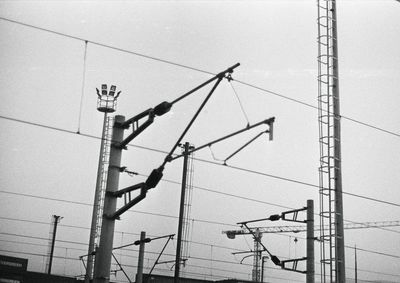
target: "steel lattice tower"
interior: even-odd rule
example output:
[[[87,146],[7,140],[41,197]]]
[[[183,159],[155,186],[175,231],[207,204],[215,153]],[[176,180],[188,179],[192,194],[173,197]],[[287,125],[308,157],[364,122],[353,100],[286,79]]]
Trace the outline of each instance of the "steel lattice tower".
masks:
[[[339,94],[337,32],[336,4],[335,0],[318,0],[318,108],[320,159],[319,177],[320,207],[320,220],[321,230],[320,234],[321,244],[321,282],[345,282],[344,234],[343,225],[342,177],[341,174],[341,148]]]

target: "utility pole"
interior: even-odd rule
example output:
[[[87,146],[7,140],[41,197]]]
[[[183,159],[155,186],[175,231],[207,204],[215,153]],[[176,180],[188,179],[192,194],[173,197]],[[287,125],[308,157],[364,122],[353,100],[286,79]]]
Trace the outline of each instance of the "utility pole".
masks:
[[[181,190],[180,208],[178,226],[177,246],[176,249],[175,267],[174,278],[174,283],[178,283],[179,281],[180,270],[181,258],[182,234],[183,221],[184,211],[185,193],[186,189],[188,164],[189,148],[189,144],[187,141],[184,145],[183,158],[183,170]]]
[[[54,215],[53,214],[54,223],[51,246],[50,255],[49,260],[47,273],[50,274],[51,274],[52,264],[54,251],[55,243],[57,228],[58,223],[61,218],[60,216]]]
[[[140,237],[139,252],[138,263],[136,279],[136,283],[142,283],[143,279],[143,270],[144,256],[145,244],[146,232],[142,231]]]
[[[335,145],[334,150],[335,181],[335,215],[337,254],[337,282],[341,283],[345,283],[346,279],[345,272],[345,249],[344,234],[343,211],[342,175],[341,170],[341,120],[340,111],[339,88],[339,77],[338,54],[337,18],[336,0],[332,0],[332,26],[333,48],[333,84],[332,88],[333,92],[334,124]]]
[[[115,219],[108,217],[116,212],[117,199],[112,194],[117,191],[119,180],[122,148],[117,145],[122,142],[124,129],[116,126],[116,124],[122,124],[125,120],[124,116],[117,115],[115,118],[115,122],[113,127],[112,142],[110,153],[109,165],[106,190],[104,202],[104,211],[101,230],[100,244],[96,253],[96,257],[94,269],[94,283],[108,283],[109,281],[111,261],[111,255],[114,235]]]
[[[314,251],[314,239],[315,241],[314,234],[314,205],[313,200],[307,200],[307,217],[306,221],[307,231],[306,235],[307,239],[306,244],[307,248],[306,257],[307,257],[306,264],[306,272],[307,270],[306,277],[306,282],[309,283],[314,283],[315,281],[315,271],[314,260],[315,256]]]
[[[264,275],[265,263],[265,259],[269,258],[266,256],[262,256],[261,263],[262,261],[261,266],[261,283],[264,283],[264,277],[265,273]]]
[[[359,282],[358,281],[358,274],[357,259],[357,249],[356,244],[354,248],[355,258],[355,283]]]
[[[236,235],[251,234],[256,242],[264,249],[260,252],[266,251],[274,264],[285,270],[306,274],[306,283],[315,283],[314,254],[314,212],[313,200],[307,200],[307,206],[302,208],[283,212],[280,214],[275,214],[265,218],[236,223],[247,229],[237,230],[223,231],[229,239],[234,239]],[[264,231],[257,227],[249,227],[248,224],[256,222],[269,220],[270,221],[277,221],[281,219],[284,221],[296,222],[301,223],[305,223],[307,227],[307,236],[306,257],[285,260],[281,260],[276,256],[274,255],[262,244],[260,235]],[[253,268],[253,281],[256,282],[261,282],[256,275],[259,269],[258,262],[254,261]],[[299,270],[297,267],[299,262],[306,261],[306,270]],[[298,219],[298,214],[303,211],[307,212],[304,220]],[[263,274],[261,277],[261,281],[263,281]],[[264,268],[262,266],[262,273]],[[257,249],[255,245],[255,250]],[[256,254],[254,254],[255,258]]]

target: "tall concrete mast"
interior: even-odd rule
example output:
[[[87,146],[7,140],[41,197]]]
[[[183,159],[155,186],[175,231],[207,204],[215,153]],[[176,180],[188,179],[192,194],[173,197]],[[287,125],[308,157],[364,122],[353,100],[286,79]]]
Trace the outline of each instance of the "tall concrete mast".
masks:
[[[110,151],[110,146],[112,134],[112,130],[114,117],[108,114],[115,112],[117,99],[120,93],[115,94],[116,90],[116,86],[111,86],[109,93],[106,84],[102,84],[101,92],[97,89],[98,100],[97,109],[104,114],[102,136],[100,150],[97,176],[96,185],[93,208],[91,227],[90,233],[88,253],[85,279],[85,283],[89,283],[93,279],[94,261],[96,249],[99,245],[101,231],[104,197],[107,181],[108,170]]]

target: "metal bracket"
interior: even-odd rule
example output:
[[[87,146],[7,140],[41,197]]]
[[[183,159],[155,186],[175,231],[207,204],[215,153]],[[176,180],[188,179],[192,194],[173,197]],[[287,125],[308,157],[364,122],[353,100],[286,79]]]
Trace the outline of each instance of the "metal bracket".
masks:
[[[303,257],[303,258],[292,259],[288,260],[282,260],[281,263],[281,267],[282,269],[291,271],[300,273],[305,274],[308,272],[304,270],[297,270],[297,266],[299,261],[302,261],[307,260],[307,257]],[[292,263],[292,267],[291,268],[285,267],[286,266],[284,265],[288,263]]]
[[[125,200],[125,205],[119,209],[111,215],[105,215],[103,216],[114,220],[119,219],[119,216],[133,206],[138,203],[146,197],[147,192],[149,188],[146,184],[147,183],[142,182],[142,183],[137,184],[118,191],[116,192],[109,192],[109,196],[117,197],[121,197],[124,196]],[[134,198],[132,200],[131,197],[130,192],[131,192],[138,189],[140,189],[140,194]]]
[[[120,148],[125,148],[128,144],[131,141],[137,136],[141,133],[149,126],[153,123],[155,115],[154,110],[155,109],[151,108],[147,110],[146,110],[122,123],[116,123],[115,126],[125,129],[129,128],[130,124],[132,124],[132,133],[126,138],[121,142],[115,145],[119,147]],[[147,117],[146,121],[140,125],[139,126],[139,121],[143,118],[144,118]]]

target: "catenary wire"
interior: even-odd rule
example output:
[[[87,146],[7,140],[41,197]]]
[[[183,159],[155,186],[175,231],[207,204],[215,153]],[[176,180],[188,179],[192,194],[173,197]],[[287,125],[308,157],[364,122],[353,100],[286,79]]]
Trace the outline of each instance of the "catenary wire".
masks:
[[[305,182],[293,179],[270,174],[254,170],[236,166],[220,163],[213,161],[198,158],[194,158],[194,160],[206,163],[212,164],[229,168],[245,172],[285,181],[303,185],[307,187],[312,187],[320,189],[318,185]],[[102,138],[93,135],[81,133],[73,132],[75,131],[60,128],[27,121],[6,116],[0,115],[0,119],[3,119],[30,125],[44,128],[48,129],[82,136],[94,139],[100,139]],[[343,194],[367,200],[394,206],[400,207],[400,204],[379,199],[365,196],[344,191]],[[129,144],[129,146],[142,149],[160,153],[168,153],[165,151],[161,150],[139,145],[135,145]]]
[[[26,220],[6,217],[0,217],[0,219],[28,222],[40,224],[49,224],[45,222],[43,222],[30,220]],[[50,198],[40,197],[31,195],[23,194],[23,196],[33,197],[37,197],[37,198],[55,201],[59,201],[64,202],[77,204],[78,202],[73,202],[65,200]],[[215,224],[220,225],[232,226],[237,227],[231,224],[211,221],[204,220],[200,220],[192,219],[195,221]],[[387,254],[388,253],[379,252],[361,248],[357,249],[378,254],[385,255],[397,258],[400,258],[400,256]],[[132,212],[148,214],[153,215],[166,217],[173,218],[178,218],[175,216],[160,214],[145,212],[140,212],[131,210]],[[72,228],[89,229],[89,228],[79,226],[59,224],[61,226]],[[131,234],[138,235],[138,234],[121,231],[119,233]],[[92,206],[91,204],[83,203],[78,203],[82,205]],[[191,242],[199,244],[212,245],[210,244],[195,242],[191,241]],[[214,245],[215,247],[224,248],[229,248],[222,246]],[[392,230],[387,231],[393,232],[400,233],[400,231]],[[359,222],[356,222],[347,220],[345,221],[359,224]],[[346,248],[352,249],[354,247],[346,246]],[[21,194],[15,193],[11,193],[14,194],[19,195]],[[375,228],[383,228],[381,227],[372,227]],[[275,234],[281,234],[280,232]],[[0,191],[1,193],[5,191]],[[73,242],[76,244],[78,242]],[[286,207],[290,209],[290,207]]]
[[[33,25],[14,20],[9,19],[4,17],[0,17],[0,19],[5,21],[39,30],[73,39],[90,43],[95,45],[125,53],[137,56],[167,64],[211,75],[215,75],[217,74],[207,71],[203,70],[186,65],[155,57],[136,52],[121,48],[82,38],[55,31],[48,29],[43,28]],[[301,104],[314,109],[318,109],[318,107],[297,99],[292,98],[274,91],[269,90],[240,80],[233,80],[248,87],[250,87],[269,94],[277,96],[286,100]],[[387,130],[381,127],[375,126],[347,116],[343,115],[339,117],[353,122],[364,126],[369,127],[374,129],[400,138],[400,134],[392,131]]]
[[[57,201],[66,203],[70,203],[79,205],[88,206],[92,207],[94,205],[87,203],[61,199],[48,197],[38,196],[31,194],[20,193],[1,190],[0,189],[0,193],[4,193],[8,194],[35,198],[53,201]],[[255,201],[257,202],[280,207],[280,208],[293,209],[293,208],[285,206],[273,204],[264,201],[256,200],[249,198],[225,193],[221,193],[221,194],[232,197],[235,197],[250,201]],[[159,216],[168,218],[177,219],[178,217],[176,216],[157,213],[146,212],[142,211],[134,210],[129,210],[129,212],[150,215],[155,216]],[[236,227],[236,225],[220,222],[201,219],[191,219],[196,222],[211,224],[216,225],[222,225],[232,227]],[[373,227],[375,228],[387,231],[396,233],[400,233],[400,231],[393,230],[381,227]],[[200,187],[195,186],[196,188],[203,189],[210,192],[216,193],[217,191]],[[164,180],[164,181],[176,184],[180,183],[178,182],[168,180]],[[347,220],[344,221],[359,224],[358,222]]]
[[[171,65],[191,70],[202,73],[212,75],[216,74],[197,68],[191,67],[187,65],[176,63],[168,60],[162,59],[155,57],[132,51],[121,48],[116,47],[102,43],[90,40],[60,32],[44,28],[29,24],[14,20],[9,19],[4,17],[0,17],[1,20],[7,21],[16,24],[39,30],[53,34],[85,42],[91,43],[91,44],[114,50],[125,53],[141,57],[152,60]]]
[[[281,179],[281,180],[293,182],[304,185],[319,188],[319,186],[291,179],[268,174],[261,172],[256,171],[224,164],[219,163],[207,160],[195,158],[196,160],[213,164],[217,165],[230,167],[238,170],[245,171],[273,178]],[[35,126],[47,128],[48,129],[60,131],[72,134],[78,134],[76,132],[59,128],[35,123],[7,117],[1,115],[0,118],[8,119],[17,122],[24,123]],[[345,192],[342,194],[348,194],[356,197],[363,198],[373,201],[400,206],[400,205],[372,198]],[[165,151],[159,150],[155,150],[147,147],[139,146],[138,148],[150,150],[162,153],[166,153]],[[101,138],[91,135],[79,133],[80,135],[91,138],[97,139],[101,139]],[[399,232],[392,230],[386,228],[379,227],[380,229],[395,232]],[[78,204],[90,205],[91,204],[75,202]],[[226,223],[214,223],[219,224],[226,225]],[[203,222],[203,220],[195,220],[199,222]],[[167,217],[165,214],[161,216]],[[142,213],[141,211],[137,213]],[[133,146],[135,145],[130,145]],[[356,223],[358,222],[353,222]]]
[[[400,137],[400,135],[398,135],[392,132],[384,130],[384,129],[373,126],[366,123],[364,123],[348,117],[342,116],[342,118],[347,119],[356,123],[362,124],[362,125],[374,128],[378,130],[383,131],[390,134],[394,134]],[[117,50],[126,52],[126,51],[121,49],[115,48],[109,46],[98,44],[99,45]],[[346,193],[350,195],[359,197],[359,195],[352,194],[350,193]],[[152,59],[154,59],[153,57],[147,56],[142,56],[144,57]],[[170,63],[170,62],[162,60],[161,61],[165,63]],[[370,198],[366,198],[370,200],[376,200],[371,198]],[[49,32],[51,31],[44,29],[43,29],[41,29]],[[177,66],[181,66],[183,65],[177,64]],[[141,56],[138,54],[134,53],[133,54]],[[78,128],[78,133],[79,131],[79,126]],[[98,43],[94,43],[92,44],[96,44]],[[186,67],[186,66],[182,66],[184,67]],[[56,33],[59,34],[61,33]],[[295,101],[298,102],[300,101]],[[30,26],[29,24],[28,26]],[[33,27],[32,25],[31,27]],[[81,40],[83,40],[82,38]],[[314,106],[313,108],[315,108]]]
[[[1,234],[7,235],[27,238],[32,239],[49,240],[46,238],[27,235],[24,235],[12,233],[0,233]],[[395,258],[400,258],[400,256],[393,255],[385,253],[369,250],[367,249],[357,248],[358,250],[375,254],[382,255]],[[380,274],[399,277],[399,275],[392,274],[374,271],[365,270],[359,269],[361,271],[372,273]],[[83,245],[87,246],[87,243],[78,242],[74,241],[58,240],[57,238],[56,242],[69,243]],[[212,259],[212,261],[233,264],[237,264],[236,262],[226,261],[227,260]],[[194,257],[192,256],[189,258],[201,260],[211,261],[211,259],[199,257]],[[73,250],[71,249],[79,250],[79,249],[67,247],[58,247],[60,248]],[[147,251],[147,253],[154,254],[158,254],[155,252]],[[346,246],[346,248],[353,249],[354,249],[354,247]],[[125,249],[128,251],[135,251],[137,250],[129,249]],[[132,257],[134,256],[124,255],[122,255],[128,257]],[[217,247],[219,246],[212,245],[210,246]],[[35,244],[31,243],[31,244],[35,245],[39,245],[40,244]],[[168,255],[173,256],[175,255],[165,254]],[[25,243],[23,242],[21,243],[28,244],[30,243]],[[85,251],[87,250],[83,250],[81,251]],[[200,243],[203,244],[205,243]]]
[[[82,116],[83,106],[83,102],[85,90],[86,74],[86,69],[87,53],[88,41],[85,41],[83,60],[83,67],[82,78],[81,95],[79,108],[78,123],[78,128],[77,132],[80,133],[81,122]]]
[[[203,261],[212,261],[220,263],[231,264],[239,264],[236,262],[229,261],[217,259],[211,259],[200,257],[189,257],[192,259]],[[0,250],[0,251],[5,252],[16,254],[22,254],[36,256],[47,256],[44,254],[38,254],[30,252],[25,252],[6,250]],[[358,269],[358,270],[363,272],[376,274],[389,276],[398,277],[399,277],[399,275],[382,272],[374,271],[363,269]],[[77,261],[80,260],[77,258],[72,258],[70,257],[68,258],[64,256],[54,256],[54,258],[65,259]],[[135,258],[137,258],[133,256],[120,254],[122,255],[120,256]],[[280,270],[282,269],[270,267],[266,267],[266,268],[276,270]],[[125,264],[123,264],[123,266],[130,267],[138,267],[136,266],[132,266]],[[147,251],[147,253],[152,254],[157,254],[159,253]],[[249,266],[253,266],[252,265],[248,264],[243,264],[243,263],[239,265]],[[164,255],[171,256],[175,256],[173,255],[166,254]],[[213,267],[214,270],[218,270],[218,268]],[[71,248],[65,248],[67,249],[73,249]],[[350,269],[352,268],[348,268],[346,269]],[[316,275],[318,275],[317,272]],[[275,277],[278,278],[280,277]]]
[[[230,85],[232,89],[234,94],[235,94],[235,98],[236,97],[242,112],[247,122],[247,125],[250,125],[250,122],[247,114],[245,110],[244,109],[243,105],[238,94],[231,81],[231,79],[228,79]]]

